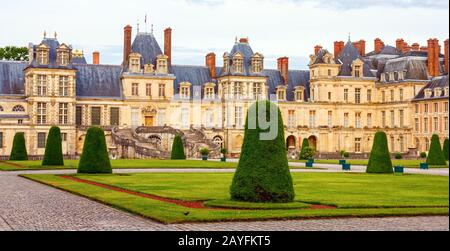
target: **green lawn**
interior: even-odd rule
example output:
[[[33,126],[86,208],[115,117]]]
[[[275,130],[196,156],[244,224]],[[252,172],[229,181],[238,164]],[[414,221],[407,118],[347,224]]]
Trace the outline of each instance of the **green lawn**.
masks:
[[[394,159],[392,162],[394,166],[403,166],[406,168],[420,168],[420,163],[423,163],[427,161],[425,160],[399,160]],[[348,159],[347,162],[348,163],[352,165],[356,165],[367,166],[369,160],[367,159]],[[322,164],[339,164],[339,160],[335,159],[317,159],[316,158],[315,163]],[[447,166],[430,166],[430,168],[448,168],[448,164],[447,162]],[[307,161],[299,160],[293,160],[290,162],[297,162],[304,163]]]
[[[296,196],[296,202],[287,204],[237,203],[229,201],[229,188],[232,178],[232,174],[224,173],[173,173],[171,174],[140,174],[118,175],[76,175],[79,178],[133,191],[186,201],[206,201],[205,206],[225,208],[240,208],[238,209],[194,209],[115,191],[100,187],[77,182],[54,175],[24,175],[26,177],[112,206],[166,223],[205,221],[253,220],[331,217],[392,216],[421,215],[448,215],[449,195],[449,182],[448,177],[415,175],[385,175],[334,173],[293,173]],[[338,207],[335,209],[309,209],[312,203]]]

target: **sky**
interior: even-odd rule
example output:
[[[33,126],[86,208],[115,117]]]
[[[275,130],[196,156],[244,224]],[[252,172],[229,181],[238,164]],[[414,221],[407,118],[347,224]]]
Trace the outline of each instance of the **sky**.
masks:
[[[164,0],[78,0],[74,1],[42,0],[2,1],[0,12],[0,47],[8,45],[26,46],[30,43],[38,44],[42,40],[44,29],[51,38],[56,31],[58,40],[79,49],[84,50],[87,61],[92,62],[92,51],[100,51],[102,64],[120,64],[122,60],[123,42],[123,27],[128,24],[133,25],[133,37],[139,21],[141,31],[149,31],[154,24],[154,34],[163,50],[163,32],[166,27],[173,28],[173,64],[204,65],[205,55],[210,52],[215,52],[218,57],[218,66],[222,65],[221,57],[225,52],[230,51],[237,37],[248,37],[253,50],[264,54],[266,68],[276,68],[276,58],[284,56],[290,57],[290,69],[307,69],[310,55],[318,44],[333,52],[333,41],[348,41],[349,34],[352,41],[363,39],[367,41],[366,52],[373,51],[373,40],[379,36],[386,44],[395,45],[395,39],[402,38],[410,44],[416,42],[424,46],[429,38],[439,38],[441,45],[449,36],[449,0],[375,0],[371,1],[353,0]],[[148,18],[147,26],[144,21],[146,13]]]

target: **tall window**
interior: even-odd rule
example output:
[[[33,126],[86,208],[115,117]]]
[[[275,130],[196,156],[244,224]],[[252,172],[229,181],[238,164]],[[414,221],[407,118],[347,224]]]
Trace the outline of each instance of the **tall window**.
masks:
[[[137,83],[133,83],[132,86],[132,95],[135,96],[139,96],[139,84]]]
[[[59,103],[59,124],[63,125],[68,124],[68,103]]]
[[[433,125],[434,132],[437,132],[439,129],[439,122],[438,117],[434,117],[433,119],[433,123],[434,127]]]
[[[333,125],[333,113],[332,111],[328,111],[328,126],[330,129]]]
[[[3,148],[3,132],[0,132],[0,149]]]
[[[424,104],[424,112],[426,115],[429,111],[428,106],[429,108],[428,104]]]
[[[394,90],[392,90],[390,91],[391,95],[390,93],[391,102],[394,102],[395,101],[395,97]]]
[[[166,96],[165,89],[165,84],[159,84],[159,97],[164,97]]]
[[[152,95],[152,84],[148,83],[146,85],[146,96],[151,97]]]
[[[344,113],[344,128],[348,128],[349,126],[349,113]]]
[[[37,95],[40,96],[45,96],[46,94],[47,88],[47,77],[44,75],[38,75],[37,80]]]
[[[415,113],[418,114],[419,112],[419,104],[416,104],[415,107]]]
[[[189,97],[189,87],[185,86],[184,86],[180,88],[180,97],[183,99],[188,99]]]
[[[425,140],[425,147],[426,151],[429,151],[430,143],[430,141],[427,137]]]
[[[449,111],[449,103],[448,102],[444,102],[444,110],[447,114]]]
[[[404,152],[404,146],[405,142],[404,141],[404,137],[402,136],[399,137],[400,145],[400,152]]]
[[[158,126],[165,126],[166,122],[166,110],[164,109],[160,109],[158,112]]]
[[[447,116],[445,117],[444,118],[444,129],[447,133],[449,130],[449,117]]]
[[[359,78],[361,74],[360,73],[361,69],[360,68],[362,67],[358,66],[355,66],[355,77]]]
[[[382,91],[382,102],[386,102],[386,95],[385,91]]]
[[[400,101],[403,101],[404,97],[404,90],[403,89],[399,89],[399,95]]]
[[[59,79],[59,96],[68,96],[69,82],[69,77],[67,76],[60,76]]]
[[[39,102],[38,104],[37,102],[37,124],[46,124],[46,103]]]
[[[372,113],[368,113],[367,116],[367,126],[368,128],[372,128]]]
[[[82,126],[82,108],[81,106],[77,106],[76,109],[76,125],[80,126],[81,124]]]
[[[332,97],[332,93],[330,92],[328,92],[328,100],[331,101]]]
[[[208,87],[206,88],[205,97],[207,99],[214,99],[215,96],[214,89],[213,87]]]
[[[262,84],[260,83],[253,83],[253,94],[254,98],[258,100],[261,99],[262,91]]]
[[[390,144],[391,144],[390,148],[390,152],[394,152],[395,150],[395,140],[394,136],[391,136],[390,139]]]
[[[207,109],[206,111],[205,118],[205,122],[206,128],[212,128],[214,125],[214,120],[213,111],[211,109]]]
[[[101,107],[92,107],[91,110],[91,125],[95,126],[96,125],[101,125]]]
[[[240,82],[235,82],[233,88],[234,86],[234,98],[236,99],[240,99],[242,95],[242,83]]]
[[[37,146],[39,148],[45,148],[46,144],[46,133],[41,132],[39,133],[38,134],[37,141],[38,139]]]
[[[182,126],[185,128],[189,127],[189,109],[185,108],[182,109],[182,115],[181,113],[182,119],[181,117],[182,122]]]
[[[382,127],[386,127],[386,112],[384,111],[382,111]]]
[[[393,110],[392,109],[390,113],[391,117],[390,115],[391,119],[390,119],[391,121],[391,128],[394,128],[395,126],[395,111]]]
[[[314,111],[310,111],[309,122],[309,127],[311,128],[315,128],[316,122],[316,112]]]
[[[424,118],[424,127],[423,127],[424,129],[424,133],[428,133],[428,127],[429,121],[428,123],[428,118]]]
[[[348,89],[344,89],[344,101],[347,102],[348,102],[348,96],[349,98],[348,93],[349,95]]]
[[[403,128],[404,126],[404,110],[400,110],[399,113],[400,117],[399,115],[400,124],[400,127]]]
[[[434,103],[434,113],[438,113],[439,112],[439,108],[438,103]]]
[[[369,89],[367,91],[367,102],[372,102],[372,91],[373,90]]]
[[[139,126],[140,120],[140,109],[136,108],[132,108],[131,113],[131,123],[133,127]]]
[[[419,132],[420,126],[420,120],[417,118],[415,118],[415,131],[418,132]]]
[[[355,102],[356,104],[360,104],[361,102],[361,90],[360,88],[356,88],[355,91]]]
[[[295,110],[289,110],[288,113],[288,127],[290,128],[294,128],[295,126],[296,119],[295,118]]]
[[[303,101],[303,92],[301,91],[296,91],[295,95],[296,93],[296,101]]]
[[[67,140],[67,133],[61,133],[61,138],[63,142],[66,142]]]
[[[69,56],[68,52],[64,51],[60,51],[62,52],[59,52],[59,57],[60,57],[59,59],[60,65],[64,66],[68,65],[69,61]]]
[[[38,53],[37,60],[40,65],[44,65],[48,64],[48,51],[44,49],[40,49],[42,50],[38,50]]]
[[[279,89],[278,92],[278,100],[285,100],[286,98],[286,94],[285,96],[286,91],[283,89]]]
[[[361,128],[361,113],[356,113],[355,116],[355,127],[357,128]]]
[[[110,110],[110,125],[114,126],[118,126],[119,125],[120,109],[117,107],[111,107]]]
[[[243,123],[243,114],[242,107],[235,107],[235,123],[236,127],[242,127]]]
[[[360,138],[355,138],[355,151],[356,153],[360,153],[361,151],[361,145],[362,139]]]

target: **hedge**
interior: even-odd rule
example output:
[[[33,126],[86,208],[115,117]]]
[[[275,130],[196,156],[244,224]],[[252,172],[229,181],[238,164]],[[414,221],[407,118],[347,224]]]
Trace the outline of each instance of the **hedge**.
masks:
[[[64,163],[62,149],[62,143],[61,132],[59,127],[54,126],[50,129],[47,140],[46,145],[44,158],[42,164],[44,166],[64,166]]]
[[[432,137],[428,155],[427,162],[429,165],[444,166],[447,164],[446,159],[442,150],[440,141],[438,135],[434,134]]]
[[[109,158],[108,153],[104,131],[100,128],[95,127],[91,127],[88,131],[85,139],[83,151],[79,164],[78,169],[78,173],[97,174],[108,174],[112,173],[112,170]]]
[[[367,168],[367,173],[393,173],[393,167],[388,145],[386,134],[383,132],[377,132],[375,136],[373,145],[369,161]]]
[[[10,156],[9,160],[14,161],[23,161],[28,160],[28,156],[25,141],[25,136],[23,132],[20,132],[15,134],[13,141],[13,145]]]
[[[181,136],[177,135],[174,139],[172,147],[171,158],[173,160],[185,160],[186,158],[185,152],[184,151],[184,147]]]

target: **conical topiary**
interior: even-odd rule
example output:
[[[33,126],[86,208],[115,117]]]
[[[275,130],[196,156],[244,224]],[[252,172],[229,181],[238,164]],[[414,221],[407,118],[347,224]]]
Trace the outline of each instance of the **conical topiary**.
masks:
[[[27,150],[26,147],[25,140],[25,136],[23,132],[18,132],[20,133],[16,133],[13,140],[13,145],[10,156],[9,160],[14,161],[23,161],[28,160]]]
[[[45,155],[42,164],[44,166],[64,166],[64,162],[62,150],[62,143],[61,132],[59,127],[54,126],[50,129],[47,140],[46,144]]]
[[[97,174],[107,174],[112,173],[112,170],[108,154],[105,136],[104,132],[101,128],[95,127],[91,127],[88,131],[85,139],[83,151],[79,164],[78,169],[78,173]]]
[[[172,146],[171,159],[174,160],[185,160],[186,158],[185,152],[184,151],[184,147],[181,136],[177,135],[174,139],[173,145]]]
[[[444,155],[446,160],[448,161],[449,159],[449,140],[447,137],[444,142],[443,149]]]
[[[428,155],[427,162],[429,165],[442,166],[447,165],[446,160],[443,152],[441,148],[440,140],[438,135],[434,134],[432,137]]]
[[[367,173],[393,173],[393,167],[391,157],[389,151],[387,139],[385,132],[377,132],[375,136],[373,145],[369,161],[367,168]]]
[[[286,151],[284,133],[284,126],[280,110],[276,105],[268,101],[261,101],[251,106],[246,121],[245,132],[245,136],[240,159],[230,190],[232,200],[251,202],[292,202],[295,196],[292,178],[290,173]],[[269,119],[271,114],[278,119],[277,129],[272,125],[266,130],[261,128],[258,121],[258,116],[254,115],[265,116]],[[275,139],[271,140],[262,140],[261,134],[267,133],[271,130],[275,129],[276,135]],[[258,114],[259,110],[265,106],[266,108],[266,114]],[[252,125],[251,129],[248,125]]]
[[[307,151],[311,150],[309,148],[309,146],[310,148],[308,139],[304,138],[306,139],[303,139],[300,155],[299,156],[300,160],[303,160],[308,159],[303,157],[307,155]]]

